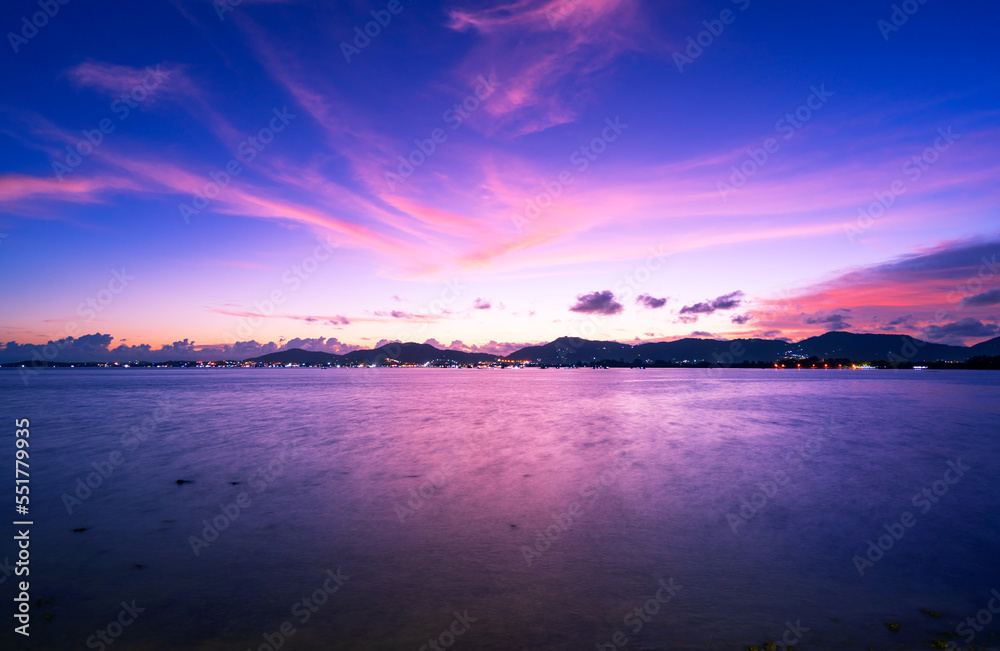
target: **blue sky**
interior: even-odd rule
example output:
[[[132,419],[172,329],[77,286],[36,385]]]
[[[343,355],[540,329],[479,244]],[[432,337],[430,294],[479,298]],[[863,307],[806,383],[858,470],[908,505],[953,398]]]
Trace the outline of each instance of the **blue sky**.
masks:
[[[900,332],[952,343],[971,343],[997,335],[996,273],[980,274],[982,253],[997,250],[998,93],[995,3],[905,3],[845,3],[788,7],[756,2],[640,2],[633,0],[517,0],[510,2],[243,2],[235,6],[193,0],[126,4],[71,1],[39,19],[39,2],[9,2],[0,21],[7,37],[0,116],[0,261],[5,309],[0,328],[6,359],[28,345],[101,332],[98,346],[185,355],[232,346],[251,351],[297,343],[337,352],[399,338],[495,352],[572,333],[626,341],[670,339],[686,335],[804,337],[837,325],[857,331]],[[696,314],[683,309],[738,291],[742,300],[732,309]],[[608,290],[622,309],[578,309],[585,297]],[[914,259],[950,265],[916,279],[899,262]],[[375,35],[345,57],[359,29]],[[121,270],[132,279],[116,293],[107,288]],[[198,193],[215,193],[195,215],[180,207],[198,205]],[[101,295],[100,312],[80,307]],[[638,303],[640,293],[666,302]],[[465,102],[460,124],[453,109]]]

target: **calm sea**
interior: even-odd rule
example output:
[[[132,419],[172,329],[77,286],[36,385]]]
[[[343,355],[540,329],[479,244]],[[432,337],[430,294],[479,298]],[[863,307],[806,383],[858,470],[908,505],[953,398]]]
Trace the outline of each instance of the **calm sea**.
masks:
[[[1000,580],[1000,376],[992,372],[696,370],[505,370],[395,369],[101,370],[43,370],[23,381],[17,370],[0,371],[3,421],[1,495],[9,510],[1,531],[2,649],[312,649],[737,649],[774,640],[805,649],[925,648],[935,639],[999,647],[1000,618],[977,631],[957,625],[986,611]],[[30,418],[30,639],[14,635],[16,536],[13,505],[15,418]]]

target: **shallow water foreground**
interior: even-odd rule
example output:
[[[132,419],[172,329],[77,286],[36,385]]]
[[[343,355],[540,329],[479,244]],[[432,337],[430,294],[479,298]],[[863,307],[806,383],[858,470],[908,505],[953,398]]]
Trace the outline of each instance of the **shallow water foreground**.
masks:
[[[998,619],[976,631],[965,619],[986,613],[1000,579],[1000,376],[989,372],[700,370],[198,369],[124,370],[55,369],[38,372],[25,387],[17,371],[0,371],[9,466],[13,466],[14,418],[31,421],[31,638],[0,630],[0,648],[58,649],[99,648],[104,635],[109,649],[422,649],[592,649],[743,648],[775,641],[801,649],[928,648],[934,640],[1000,647]],[[0,571],[10,613],[16,578]],[[16,555],[11,524],[0,559]],[[1,488],[13,503],[13,470]]]

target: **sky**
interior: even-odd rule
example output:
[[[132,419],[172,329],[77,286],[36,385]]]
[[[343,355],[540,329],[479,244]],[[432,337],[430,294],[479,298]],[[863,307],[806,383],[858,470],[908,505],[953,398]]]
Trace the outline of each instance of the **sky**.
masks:
[[[969,345],[1000,335],[1000,155],[1000,44],[994,34],[1000,11],[996,2],[796,3],[605,0],[355,0],[325,3],[290,0],[153,0],[141,3],[10,0],[0,12],[4,43],[0,108],[0,361],[17,361],[40,349],[48,359],[168,359],[248,356],[293,346],[340,353],[396,340],[500,354],[565,335],[634,343],[687,337],[800,339],[833,330],[907,334],[929,341]]]

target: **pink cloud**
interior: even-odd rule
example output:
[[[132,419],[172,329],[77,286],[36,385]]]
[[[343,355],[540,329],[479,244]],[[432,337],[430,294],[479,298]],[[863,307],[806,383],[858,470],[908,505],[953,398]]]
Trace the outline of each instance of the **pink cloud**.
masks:
[[[451,28],[460,31],[473,31],[481,38],[459,70],[459,76],[468,79],[495,72],[502,86],[502,91],[483,106],[496,123],[485,128],[489,133],[500,129],[513,136],[540,131],[574,120],[582,99],[577,80],[608,68],[616,57],[629,50],[641,49],[645,38],[638,3],[633,0],[584,0],[574,3],[561,0],[515,0],[503,5],[482,9],[455,9],[449,12]]]
[[[991,331],[989,323],[996,306],[969,304],[966,298],[979,295],[983,288],[1000,286],[1000,268],[996,259],[1000,254],[1000,240],[994,238],[943,242],[888,261],[847,271],[825,281],[779,298],[763,299],[764,307],[750,311],[759,328],[778,328],[799,338],[837,329],[906,333],[915,336],[926,336],[954,343],[970,342],[987,337]]]

